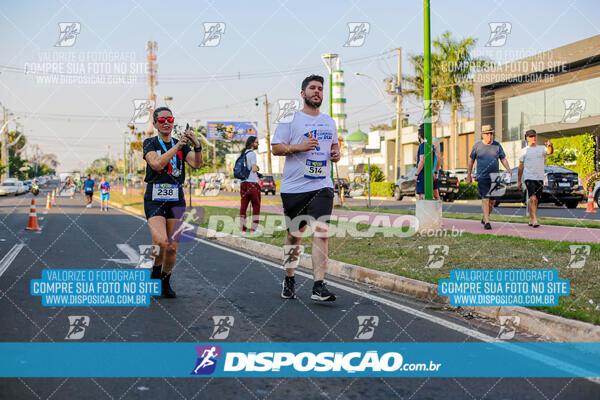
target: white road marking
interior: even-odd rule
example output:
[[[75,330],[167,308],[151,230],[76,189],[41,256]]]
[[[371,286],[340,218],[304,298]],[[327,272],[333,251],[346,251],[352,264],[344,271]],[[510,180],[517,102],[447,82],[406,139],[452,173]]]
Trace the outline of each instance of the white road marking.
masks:
[[[25,245],[24,243],[19,243],[14,245],[4,257],[0,261],[0,276],[4,275],[3,274],[14,260]]]
[[[128,244],[121,243],[116,245],[121,252],[125,254],[129,258],[125,259],[104,259],[102,260],[125,264],[130,264],[137,265],[139,261],[140,257],[139,253]]]
[[[504,341],[477,331],[426,313],[379,296],[373,295],[337,282],[329,281],[328,285],[334,287],[339,288],[347,292],[364,297],[388,306],[424,319],[447,328],[469,336],[480,341],[491,343],[503,343]],[[574,374],[594,383],[600,384],[600,378],[592,377],[592,373],[553,357],[549,356],[516,346],[510,346],[508,342],[505,349],[530,358],[538,360],[546,364]],[[193,238],[195,240],[200,242],[240,256],[272,266],[279,269],[283,269],[283,266],[265,259],[238,251],[203,239]],[[312,279],[312,274],[308,274],[297,270],[296,274],[307,278]],[[143,221],[147,221],[143,217],[121,210],[124,213],[132,216]]]

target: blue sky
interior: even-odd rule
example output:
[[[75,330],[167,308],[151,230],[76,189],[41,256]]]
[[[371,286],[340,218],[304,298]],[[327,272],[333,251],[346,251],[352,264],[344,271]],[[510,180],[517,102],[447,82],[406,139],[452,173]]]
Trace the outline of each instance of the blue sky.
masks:
[[[142,75],[134,85],[72,85],[40,83],[33,76],[13,71],[36,62],[44,55],[125,53],[132,54],[135,62],[145,62],[145,45],[148,40],[158,41],[158,84],[156,91],[159,104],[164,96],[173,96],[172,108],[178,121],[239,120],[258,120],[260,133],[264,133],[264,108],[255,106],[253,98],[266,92],[274,105],[281,98],[299,98],[299,83],[308,72],[327,74],[319,55],[330,51],[340,54],[345,75],[349,131],[355,130],[358,124],[366,131],[371,123],[388,122],[395,112],[383,99],[370,79],[355,76],[355,72],[366,73],[379,81],[397,69],[394,55],[349,61],[380,54],[399,46],[403,48],[403,73],[411,73],[406,57],[423,51],[423,18],[421,1],[256,1],[252,2],[216,1],[108,1],[24,1],[4,2],[0,12],[1,47],[0,64],[0,102],[17,115],[31,143],[39,144],[43,151],[56,153],[61,163],[60,170],[83,167],[106,154],[108,145],[113,156],[123,151],[122,135],[133,112],[133,99],[147,97],[147,83]],[[600,8],[596,1],[448,1],[432,0],[431,5],[432,38],[449,29],[457,39],[468,36],[478,39],[477,52],[501,63],[600,34],[600,23],[593,20]],[[511,22],[512,29],[505,46],[498,48],[483,47],[490,36],[488,22]],[[342,47],[348,36],[348,22],[369,22],[370,30],[362,47]],[[59,22],[80,22],[81,30],[73,47],[54,47],[59,35]],[[204,22],[225,22],[225,33],[217,47],[198,47],[204,36]],[[207,75],[271,72],[267,77],[206,80]],[[419,114],[418,103],[405,101],[404,109],[413,115]],[[280,72],[299,68],[307,68],[299,72]],[[111,121],[94,117],[110,115]],[[329,110],[326,100],[322,110]],[[83,114],[86,118],[69,117]]]

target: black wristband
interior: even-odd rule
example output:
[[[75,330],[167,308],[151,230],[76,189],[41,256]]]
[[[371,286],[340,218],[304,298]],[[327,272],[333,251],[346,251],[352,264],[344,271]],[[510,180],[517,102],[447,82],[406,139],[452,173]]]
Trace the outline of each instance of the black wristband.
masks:
[[[200,145],[196,147],[194,147],[194,152],[201,152],[202,150],[202,146]]]

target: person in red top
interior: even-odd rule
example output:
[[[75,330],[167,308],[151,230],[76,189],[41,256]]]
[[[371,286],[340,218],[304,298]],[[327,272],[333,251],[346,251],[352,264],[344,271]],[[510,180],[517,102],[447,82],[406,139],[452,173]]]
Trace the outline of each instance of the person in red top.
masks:
[[[248,204],[252,203],[252,224],[249,231],[253,233],[261,233],[256,229],[259,221],[261,198],[261,189],[258,180],[258,174],[259,168],[257,164],[257,160],[255,150],[258,148],[259,142],[256,136],[249,136],[246,141],[245,147],[242,151],[241,156],[246,156],[247,165],[250,170],[248,177],[240,185],[240,194],[241,198],[240,211],[240,228],[242,233],[246,233],[246,215]]]

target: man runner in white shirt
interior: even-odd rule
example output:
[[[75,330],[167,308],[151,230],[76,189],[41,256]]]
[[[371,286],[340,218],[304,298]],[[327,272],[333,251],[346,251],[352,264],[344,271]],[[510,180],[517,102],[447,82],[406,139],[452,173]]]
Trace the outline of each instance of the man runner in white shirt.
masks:
[[[304,108],[283,118],[279,123],[271,143],[273,155],[286,157],[281,186],[281,195],[288,232],[284,248],[284,267],[286,271],[281,297],[288,299],[296,298],[294,273],[299,259],[301,237],[309,222],[313,231],[312,246],[312,261],[314,282],[311,299],[319,301],[335,301],[336,297],[325,285],[324,279],[328,258],[328,224],[333,206],[333,183],[331,179],[331,162],[339,162],[340,154],[335,121],[329,116],[319,112],[323,97],[323,76],[311,75],[303,80],[301,87],[301,94],[304,100]]]
[[[525,136],[528,142],[528,146],[522,149],[519,160],[518,177],[518,188],[522,191],[522,181],[524,181],[529,199],[529,212],[530,220],[528,225],[536,228],[540,226],[537,220],[537,215],[538,197],[541,193],[545,176],[544,169],[546,156],[553,153],[553,144],[548,140],[545,146],[537,146],[537,134],[535,130],[531,129],[526,132]]]

